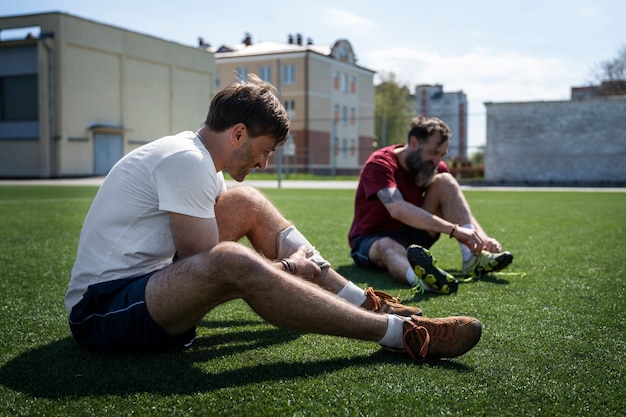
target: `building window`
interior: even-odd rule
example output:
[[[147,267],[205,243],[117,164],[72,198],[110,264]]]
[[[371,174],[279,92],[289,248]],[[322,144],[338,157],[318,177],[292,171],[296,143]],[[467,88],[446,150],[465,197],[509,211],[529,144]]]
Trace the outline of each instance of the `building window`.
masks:
[[[334,111],[333,118],[334,122],[338,122],[339,120],[340,114],[339,105],[335,104],[334,107]]]
[[[238,80],[243,81],[247,81],[248,79],[248,71],[247,67],[238,67],[236,71]]]
[[[342,141],[341,151],[341,155],[343,158],[347,158],[348,154],[348,142],[347,138],[343,138]]]
[[[218,89],[219,89],[221,81],[220,71],[218,70],[216,70],[215,73],[215,88]]]
[[[295,100],[285,100],[284,105],[285,109],[291,120],[295,120]]]
[[[0,77],[0,121],[37,121],[39,117],[38,108],[38,82],[37,75],[27,75]]]
[[[268,83],[271,83],[271,66],[267,65],[265,65],[260,67],[260,78],[264,81]]]
[[[334,89],[336,90],[340,90],[340,75],[339,71],[334,71],[333,73],[333,77]]]
[[[284,72],[283,81],[285,85],[291,85],[295,83],[295,65],[293,64],[285,64],[283,67]]]
[[[345,74],[341,74],[341,90],[343,93],[347,93],[348,91],[348,75],[344,73]]]
[[[356,123],[356,110],[353,106],[350,110],[350,125],[354,126]]]
[[[350,93],[355,94],[356,92],[356,76],[354,75],[352,75],[350,81]]]
[[[347,106],[343,106],[342,108],[342,112],[341,119],[344,125],[347,125],[348,123],[348,110]]]

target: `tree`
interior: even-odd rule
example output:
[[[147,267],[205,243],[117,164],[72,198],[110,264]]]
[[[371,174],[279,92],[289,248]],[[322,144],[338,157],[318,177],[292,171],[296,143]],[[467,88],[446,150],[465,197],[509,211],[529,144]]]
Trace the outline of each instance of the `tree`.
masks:
[[[595,77],[599,84],[598,95],[626,95],[626,44],[620,50],[617,57],[609,60],[601,61],[596,67],[594,71]]]
[[[382,81],[375,87],[375,130],[380,146],[406,142],[406,135],[408,131],[412,104],[409,88],[396,82],[394,73],[387,74],[383,73],[381,77]]]

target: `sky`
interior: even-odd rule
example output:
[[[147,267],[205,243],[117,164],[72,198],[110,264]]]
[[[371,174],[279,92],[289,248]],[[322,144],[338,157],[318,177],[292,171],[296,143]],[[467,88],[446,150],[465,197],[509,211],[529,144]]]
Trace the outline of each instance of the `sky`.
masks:
[[[616,58],[621,48],[626,47],[626,0],[442,0],[437,1],[407,0],[320,0],[301,2],[292,0],[246,1],[179,0],[175,1],[115,0],[100,1],[70,0],[4,0],[0,6],[0,16],[57,11],[195,47],[200,37],[213,46],[241,43],[245,33],[250,33],[253,42],[271,41],[286,42],[288,35],[300,33],[305,40],[311,38],[315,44],[333,45],[338,39],[346,39],[351,43],[359,65],[377,72],[375,83],[393,73],[397,82],[413,90],[418,84],[442,84],[445,91],[464,91],[468,100],[468,141],[470,154],[486,143],[486,118],[484,102],[501,102],[569,100],[571,87],[588,85],[596,81],[594,73],[600,62]]]

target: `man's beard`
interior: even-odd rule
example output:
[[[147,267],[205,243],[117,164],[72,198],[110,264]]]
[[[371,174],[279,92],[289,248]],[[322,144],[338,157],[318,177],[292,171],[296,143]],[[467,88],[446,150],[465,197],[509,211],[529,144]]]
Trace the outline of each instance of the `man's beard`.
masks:
[[[423,162],[421,156],[421,150],[417,150],[409,153],[406,157],[406,162],[410,172],[413,176],[415,183],[421,187],[428,187],[432,182],[437,172],[437,166],[430,161],[426,162]]]

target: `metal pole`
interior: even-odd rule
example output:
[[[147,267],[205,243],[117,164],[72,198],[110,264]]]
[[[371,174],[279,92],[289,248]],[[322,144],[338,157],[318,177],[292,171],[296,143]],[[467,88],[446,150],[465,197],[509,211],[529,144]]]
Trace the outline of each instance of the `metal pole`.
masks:
[[[335,149],[335,145],[337,130],[337,121],[333,119],[332,126],[332,131],[330,143],[331,161],[331,174],[333,179],[335,179],[336,175],[336,164]]]
[[[276,154],[277,162],[277,185],[279,189],[282,188],[282,157],[283,153],[282,150],[282,146],[279,146],[277,150],[277,156]],[[276,85],[280,101],[282,100],[281,89],[281,60],[279,57],[277,60],[277,78]]]

